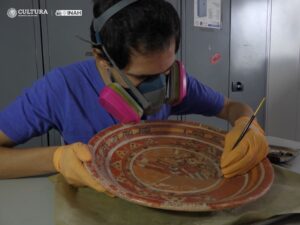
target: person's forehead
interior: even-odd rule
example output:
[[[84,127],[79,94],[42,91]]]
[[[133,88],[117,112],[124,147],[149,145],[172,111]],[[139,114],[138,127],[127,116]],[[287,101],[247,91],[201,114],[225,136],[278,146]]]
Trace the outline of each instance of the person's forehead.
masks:
[[[150,54],[145,55],[137,53],[132,55],[131,58],[129,65],[125,68],[126,73],[130,74],[131,75],[152,75],[165,72],[172,66],[175,60],[176,55],[175,52],[175,46],[171,44],[170,47],[167,48],[161,51],[157,51]]]

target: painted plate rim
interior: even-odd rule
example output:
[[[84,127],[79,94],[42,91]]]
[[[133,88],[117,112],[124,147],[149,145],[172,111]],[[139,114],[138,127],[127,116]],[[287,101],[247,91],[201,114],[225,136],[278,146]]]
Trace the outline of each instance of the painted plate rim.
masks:
[[[203,211],[214,211],[226,209],[233,208],[247,204],[256,200],[263,196],[270,188],[272,186],[274,179],[274,170],[269,160],[266,158],[248,173],[248,174],[253,170],[258,167],[263,167],[265,173],[268,173],[268,177],[265,177],[262,183],[262,188],[259,192],[257,188],[253,191],[250,191],[246,196],[253,192],[254,194],[245,201],[245,197],[240,199],[229,200],[224,202],[206,204],[205,202],[199,207],[187,207],[187,205],[179,205],[175,206],[161,205],[151,203],[137,198],[133,196],[129,196],[123,195],[117,190],[116,190],[106,183],[110,183],[110,180],[98,180],[94,175],[93,168],[96,164],[94,158],[90,163],[84,163],[85,167],[88,171],[107,191],[120,198],[125,200],[136,204],[153,208],[169,210],[178,211],[200,212]],[[226,132],[222,130],[196,122],[187,121],[167,120],[157,120],[155,121],[143,121],[139,123],[119,124],[111,126],[99,132],[91,138],[88,144],[90,147],[91,154],[94,155],[92,142],[96,142],[98,138],[99,140],[106,132],[111,130],[115,130],[119,128],[124,127],[136,126],[140,124],[147,125],[155,124],[159,123],[191,125],[196,126],[225,135]]]

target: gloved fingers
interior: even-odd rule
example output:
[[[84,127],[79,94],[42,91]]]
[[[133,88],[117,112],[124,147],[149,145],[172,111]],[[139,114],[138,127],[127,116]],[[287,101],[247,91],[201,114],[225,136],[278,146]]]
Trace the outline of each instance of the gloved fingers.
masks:
[[[78,158],[75,162],[75,168],[73,172],[73,174],[69,174],[69,173],[67,170],[64,175],[68,183],[74,186],[79,187],[83,187],[87,186],[99,192],[103,192],[109,196],[112,197],[114,197],[114,195],[104,189],[88,172],[83,165],[83,164]]]
[[[250,171],[252,169],[259,164],[260,160],[257,160],[257,158],[255,159],[254,157],[251,162],[242,169],[240,170],[238,170],[232,173],[228,173],[223,177],[228,178],[239,175],[243,175]]]
[[[104,193],[110,197],[115,197],[115,195],[111,193],[105,189],[104,189],[102,185],[97,182],[93,177],[89,177],[87,181],[87,186],[93,189],[94,189],[99,192],[103,192]]]
[[[268,149],[268,144],[264,135],[264,132],[257,122],[254,120],[250,128],[243,139],[236,148],[232,150],[233,145],[239,136],[242,132],[246,124],[251,118],[243,117],[235,121],[235,125],[227,135],[226,134],[224,151],[221,158],[221,168],[223,173],[226,178],[247,173],[251,169],[257,165],[260,161],[266,157]]]
[[[61,172],[68,184],[69,184],[75,187],[85,187],[86,185],[86,183],[84,179],[83,181],[80,175],[80,170],[82,170],[81,165],[83,163],[76,158],[77,159],[73,160],[73,166],[67,169],[63,169]]]
[[[80,161],[85,162],[90,161],[92,158],[92,156],[89,150],[88,146],[82,143],[76,143],[72,145],[72,148],[77,157]]]
[[[221,168],[226,167],[239,161],[247,154],[247,143],[240,143],[235,149],[231,150],[231,145],[227,146],[224,151],[221,157]]]
[[[265,140],[261,142],[260,146],[259,144],[258,155],[259,156],[257,156],[260,161],[266,157],[268,153],[268,143],[265,137],[263,137]]]
[[[80,180],[84,181],[85,185],[91,188],[96,190],[96,191],[105,193],[106,194],[111,197],[114,197],[114,195],[106,190],[101,184],[94,179],[86,169],[83,164],[82,162],[81,165],[78,167],[81,168],[77,170],[78,174],[78,177],[81,178]]]
[[[238,161],[246,154],[247,144],[246,142],[240,142],[233,151],[233,149],[232,149],[242,131],[240,131],[239,127],[233,127],[230,132],[229,131],[225,137],[224,151],[221,158],[221,167],[223,167],[227,166],[232,163],[234,163]],[[245,135],[248,136],[248,134]],[[238,150],[240,151],[235,151]]]
[[[229,178],[238,175],[242,175],[246,173],[253,168],[262,160],[266,157],[268,150],[268,145],[266,140],[262,140],[261,138],[265,139],[265,137],[263,136],[250,136],[248,137],[249,145],[249,149],[247,153],[243,159],[235,165],[233,163],[232,165],[228,164],[228,166],[224,168],[223,166],[222,171],[223,173],[225,178]],[[240,164],[240,168],[238,164]],[[249,161],[245,160],[248,159]],[[244,166],[241,165],[244,164]],[[239,149],[234,149],[237,150]]]
[[[259,151],[258,156],[257,156],[259,161],[261,161],[265,158],[267,157],[268,151],[268,147],[264,148],[266,149],[261,148]]]
[[[237,128],[233,128],[232,130],[227,133],[225,137],[224,150],[231,150],[238,138],[241,133]]]
[[[105,190],[89,173],[84,166],[82,162],[78,166],[76,171],[78,179],[84,183],[83,185],[80,186],[88,186],[100,192],[104,192]]]
[[[254,120],[251,126],[251,127],[255,132],[259,133],[264,136],[265,136],[265,132],[264,131],[260,126],[257,121]]]
[[[250,168],[248,167],[253,165],[253,162],[257,162],[258,161],[255,149],[248,147],[246,155],[240,160],[237,162],[233,164],[228,165],[227,167],[223,167],[222,170],[223,174],[231,174],[238,171],[243,171],[248,169]],[[238,150],[237,148],[236,150]]]
[[[106,191],[104,193],[110,197],[117,197],[115,195],[110,192]]]
[[[257,161],[254,157],[248,165],[247,165],[242,169],[234,171],[230,173],[226,173],[226,170],[224,173],[224,177],[227,178],[233,177],[239,175],[243,175],[245,174],[257,165],[260,161]]]

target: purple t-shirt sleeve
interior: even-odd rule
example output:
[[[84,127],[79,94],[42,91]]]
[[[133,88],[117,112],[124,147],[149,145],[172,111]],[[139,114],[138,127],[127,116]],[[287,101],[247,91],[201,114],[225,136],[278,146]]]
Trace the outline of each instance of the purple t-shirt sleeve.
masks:
[[[56,114],[59,107],[57,105],[57,101],[55,101],[55,93],[52,88],[48,77],[44,77],[34,83],[32,87],[24,90],[22,94],[13,102],[5,108],[0,112],[0,128],[13,142],[17,144],[24,143],[32,137],[38,136],[45,133],[50,129],[58,126],[55,124],[56,118]]]
[[[201,114],[207,116],[216,116],[222,109],[224,105],[224,96],[220,93],[205,85],[193,77],[188,75],[187,76],[187,92],[186,96],[181,103],[177,105],[171,109],[171,114],[174,115],[197,114]]]

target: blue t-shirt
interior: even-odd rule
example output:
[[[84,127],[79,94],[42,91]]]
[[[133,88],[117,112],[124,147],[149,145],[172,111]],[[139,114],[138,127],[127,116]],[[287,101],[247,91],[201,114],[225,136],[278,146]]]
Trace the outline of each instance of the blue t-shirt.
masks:
[[[97,69],[95,60],[86,60],[61,68],[55,69],[34,83],[30,89],[26,89],[16,100],[0,112],[0,128],[14,143],[19,144],[24,142],[35,136],[38,136],[53,128],[59,131],[66,143],[70,144],[79,141],[85,143],[98,132],[108,127],[118,123],[98,102],[99,93],[105,85]],[[224,104],[224,99],[223,95],[204,85],[194,78],[188,75],[187,80],[187,95],[182,102],[174,107],[165,104],[158,113],[146,117],[147,120],[165,120],[170,115],[199,114],[210,116],[214,116],[220,112]]]

